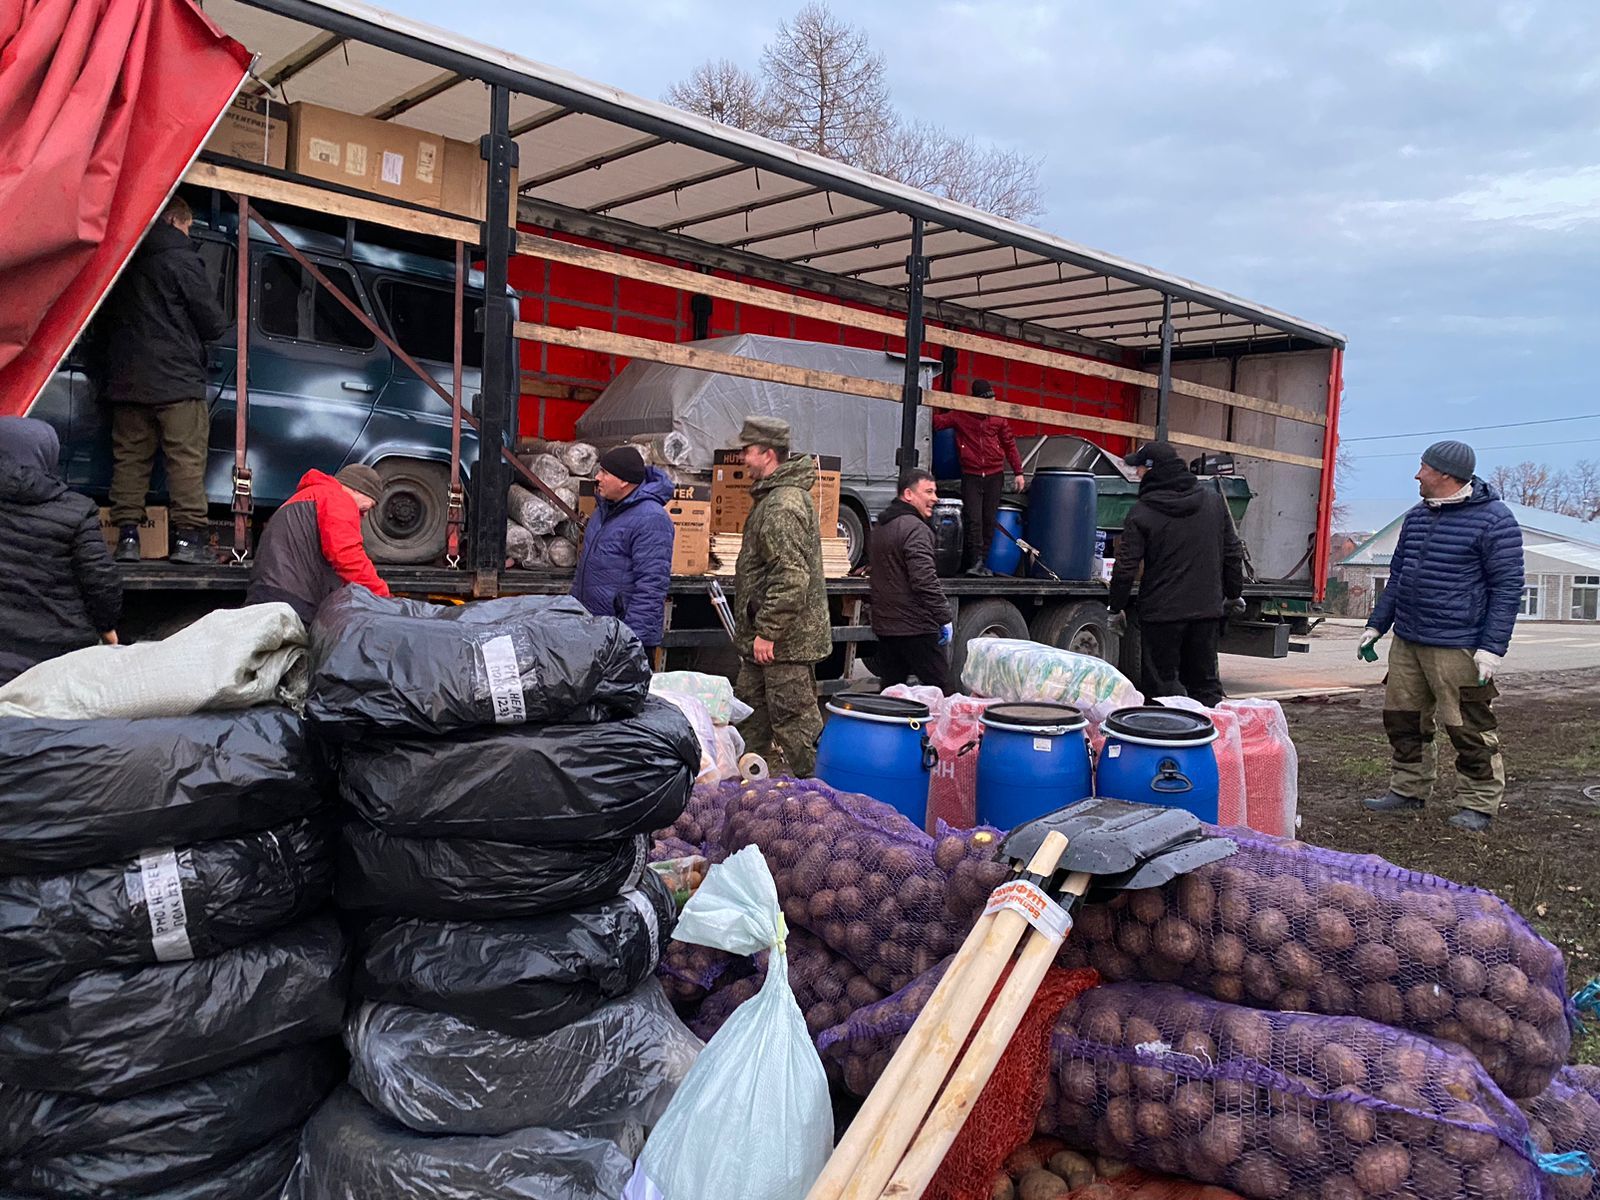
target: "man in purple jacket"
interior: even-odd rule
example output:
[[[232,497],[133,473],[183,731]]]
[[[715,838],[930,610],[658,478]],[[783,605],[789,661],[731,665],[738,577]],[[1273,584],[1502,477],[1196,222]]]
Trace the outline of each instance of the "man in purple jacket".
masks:
[[[647,468],[636,448],[623,445],[606,452],[601,458],[596,478],[597,509],[588,522],[571,592],[592,614],[620,618],[649,650],[661,645],[675,534],[674,526],[664,507],[672,496],[672,483],[659,468]]]

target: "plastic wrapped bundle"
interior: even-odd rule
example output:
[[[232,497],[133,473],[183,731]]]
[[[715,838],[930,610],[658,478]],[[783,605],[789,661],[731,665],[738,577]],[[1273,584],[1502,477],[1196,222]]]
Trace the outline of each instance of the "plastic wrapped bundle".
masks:
[[[541,917],[485,922],[450,922],[380,919],[363,928],[355,957],[354,992],[362,997],[446,1013],[492,1030],[535,1038],[589,1014],[605,1002],[632,991],[654,971],[675,919],[673,900],[657,873],[645,870],[636,887],[610,900]]]
[[[598,466],[599,452],[592,444],[580,441],[552,443],[547,450],[560,458],[563,464],[572,476],[584,478],[593,477]]]
[[[631,1170],[629,1160],[612,1140],[542,1128],[519,1129],[500,1136],[429,1136],[406,1129],[373,1110],[350,1088],[341,1088],[322,1106],[303,1131],[299,1164],[284,1194],[285,1200],[350,1200],[381,1197],[387,1200],[616,1200]]]
[[[547,547],[547,555],[550,566],[555,569],[564,570],[572,569],[577,564],[578,550],[576,540],[565,537],[557,536],[548,540]]]
[[[670,671],[653,674],[650,683],[650,691],[655,694],[670,693],[695,697],[705,705],[714,723],[718,725],[738,724],[750,716],[753,710],[735,697],[731,681],[722,676],[690,671]]]
[[[320,819],[305,819],[277,829],[173,849],[147,851],[130,860],[63,873],[0,877],[0,1017],[14,1004],[36,999],[75,974],[106,967],[167,962],[214,955],[312,915],[331,896],[333,869],[331,841]]]
[[[1241,699],[1223,701],[1219,708],[1237,714],[1239,721],[1245,769],[1247,823],[1249,827],[1273,836],[1293,837],[1297,823],[1298,757],[1281,705],[1273,700]]]
[[[645,434],[632,437],[628,442],[639,449],[647,464],[668,468],[684,469],[691,466],[692,447],[687,436],[674,429],[664,434]]]
[[[546,496],[517,484],[511,484],[508,494],[508,513],[511,520],[536,537],[546,538],[552,534],[565,515]]]
[[[648,981],[632,993],[606,1003],[589,1014],[537,1038],[519,1037],[484,1029],[452,1016],[389,1004],[362,1004],[349,1019],[345,1036],[352,1060],[351,1083],[379,1112],[418,1132],[497,1135],[528,1127],[582,1129],[625,1121],[649,1127],[658,1120],[702,1046],[673,1013],[657,983]]]
[[[1029,641],[980,637],[969,642],[962,683],[974,694],[1014,702],[1064,703],[1075,706],[1096,725],[1115,709],[1143,704],[1143,697],[1131,682],[1106,661]]]
[[[282,1200],[283,1190],[290,1179],[298,1161],[301,1131],[297,1129],[285,1133],[256,1151],[218,1171],[193,1177],[173,1186],[142,1194],[138,1200]]]
[[[536,536],[523,526],[512,520],[506,522],[506,556],[511,562],[520,567],[529,568],[537,565],[535,547],[541,545]]]
[[[328,1040],[275,1052],[201,1078],[106,1102],[55,1093],[0,1089],[0,1176],[18,1191],[53,1196],[104,1197],[149,1193],[220,1171],[299,1128],[343,1077],[346,1062],[336,1040]]]
[[[433,735],[494,725],[600,720],[638,712],[648,693],[649,666],[642,646],[619,620],[593,616],[571,597],[516,596],[456,607],[379,597],[352,584],[324,602],[311,629],[311,681],[306,712],[324,732],[347,738],[372,729]]]
[[[1564,1068],[1541,1095],[1520,1104],[1528,1120],[1532,1144],[1545,1158],[1547,1192],[1551,1200],[1600,1200],[1600,1099],[1585,1084],[1600,1091],[1600,1068]]]
[[[1108,905],[1085,905],[1060,961],[1067,966],[1093,965],[1108,980],[1173,982],[1221,1000],[1269,1008],[1362,1017],[1465,1046],[1477,1056],[1489,1074],[1512,1098],[1535,1096],[1547,1086],[1570,1046],[1562,955],[1497,896],[1396,867],[1373,856],[1356,857],[1232,829],[1239,852],[1156,889],[1123,894]]]
[[[700,751],[695,778],[695,783],[715,783],[723,779],[718,764],[717,728],[704,704],[697,697],[667,692],[659,694],[660,700],[679,710],[693,730]]]
[[[357,819],[342,826],[334,897],[341,908],[354,913],[445,920],[494,920],[537,916],[614,896],[638,875],[646,859],[647,843],[644,837],[533,847],[479,839],[405,838],[389,835]]]
[[[136,847],[185,845],[283,825],[320,807],[328,781],[300,718],[285,708],[263,707],[232,713],[202,713],[180,718],[61,720],[0,719],[0,874],[40,873],[121,861]]]
[[[548,451],[528,456],[526,464],[531,473],[550,488],[557,489],[570,485],[571,473],[560,457]]]
[[[208,959],[136,968],[113,968],[83,973],[24,1009],[14,1010],[0,1025],[0,1078],[25,1088],[113,1099],[209,1074],[274,1050],[330,1036],[338,1031],[346,997],[345,945],[336,920],[320,917]]]
[[[368,822],[392,834],[414,837],[477,837],[528,845],[624,838],[667,826],[681,814],[702,756],[694,733],[677,708],[651,697],[635,715],[585,725],[528,725],[507,729],[474,731],[445,738],[363,738],[341,746],[340,790],[347,803]]]

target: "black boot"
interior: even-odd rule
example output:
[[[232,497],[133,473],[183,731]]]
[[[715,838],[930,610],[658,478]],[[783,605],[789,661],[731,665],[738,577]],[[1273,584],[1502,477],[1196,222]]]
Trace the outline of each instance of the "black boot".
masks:
[[[1425,802],[1421,799],[1401,796],[1391,790],[1380,798],[1362,800],[1363,807],[1369,811],[1379,813],[1392,813],[1423,810]]]
[[[119,527],[118,538],[114,553],[114,561],[121,563],[131,563],[140,561],[141,557],[140,535],[139,526],[134,524],[124,524]]]
[[[170,562],[181,565],[214,565],[216,561],[215,556],[210,552],[206,531],[198,529],[179,529],[174,536],[169,557]]]
[[[1471,832],[1485,832],[1491,827],[1492,819],[1489,815],[1475,810],[1461,809],[1447,820],[1447,824],[1456,829]]]

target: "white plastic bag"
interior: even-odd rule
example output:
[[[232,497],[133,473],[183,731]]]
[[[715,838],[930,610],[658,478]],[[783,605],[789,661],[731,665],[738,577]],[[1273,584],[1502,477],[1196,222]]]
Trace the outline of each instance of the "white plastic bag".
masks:
[[[652,681],[651,692],[680,710],[693,728],[701,748],[701,761],[695,782],[704,783],[718,783],[722,777],[718,768],[718,745],[716,735],[717,728],[706,705],[696,695],[656,689]]]
[[[1141,692],[1111,664],[1100,659],[1018,639],[978,638],[969,642],[962,681],[972,694],[1014,702],[1068,703],[1077,707],[1096,726],[1114,710],[1143,704]]]
[[[722,676],[690,671],[669,671],[654,673],[650,683],[651,692],[657,694],[670,693],[695,697],[705,704],[714,722],[719,726],[739,724],[752,714],[753,710],[735,697],[731,681]]]
[[[747,846],[713,868],[681,914],[675,935],[678,939],[743,955],[771,950],[766,979],[759,994],[739,1007],[708,1043],[650,1136],[622,1200],[705,1200],[712,1197],[746,1200],[803,1200],[833,1149],[832,1111],[825,1074],[789,984],[785,941],[787,932],[772,876],[757,846]]]

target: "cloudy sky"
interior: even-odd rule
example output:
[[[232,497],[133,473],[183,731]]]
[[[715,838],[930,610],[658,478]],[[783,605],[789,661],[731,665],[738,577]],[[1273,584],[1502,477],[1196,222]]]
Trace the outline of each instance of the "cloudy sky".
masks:
[[[1435,433],[1592,414],[1594,418],[1461,433],[1480,448],[1480,473],[1525,457],[1559,466],[1600,455],[1600,393],[1590,368],[1600,348],[1600,17],[1593,0],[1499,3],[1470,0],[1326,0],[1318,5],[1206,0],[1101,0],[1052,3],[856,0],[834,7],[868,32],[886,58],[896,102],[904,113],[1042,156],[1046,213],[1036,222],[1051,232],[1216,286],[1342,331],[1349,339],[1343,433],[1357,457],[1348,497],[1408,495],[1417,454]],[[604,5],[494,0],[379,0],[385,6],[645,96],[656,97],[700,59],[725,56],[754,67],[762,45],[800,2],[717,4],[704,0],[607,0]]]

